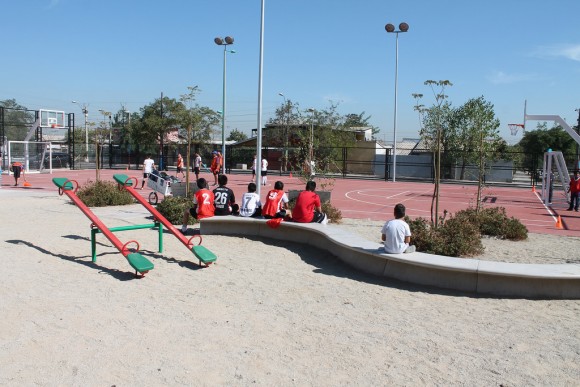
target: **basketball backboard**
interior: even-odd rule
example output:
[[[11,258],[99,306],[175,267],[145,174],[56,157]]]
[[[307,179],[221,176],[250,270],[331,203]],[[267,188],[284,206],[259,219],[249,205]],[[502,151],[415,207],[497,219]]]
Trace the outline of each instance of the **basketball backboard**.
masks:
[[[65,115],[64,111],[40,110],[40,126],[50,128],[65,128]]]

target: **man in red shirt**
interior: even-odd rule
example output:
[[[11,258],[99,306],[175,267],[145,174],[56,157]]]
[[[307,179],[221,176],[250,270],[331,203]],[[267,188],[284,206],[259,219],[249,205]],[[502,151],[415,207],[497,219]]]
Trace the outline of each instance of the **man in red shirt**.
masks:
[[[218,181],[217,178],[220,172],[221,164],[221,160],[219,156],[217,151],[213,151],[212,154],[213,158],[211,164],[210,169],[214,177],[214,182],[213,186],[218,185]]]
[[[215,209],[214,202],[214,193],[207,188],[207,181],[203,178],[197,179],[197,185],[199,190],[195,192],[193,199],[193,207],[184,211],[183,222],[181,230],[184,235],[187,231],[187,226],[190,215],[199,220],[204,218],[213,217]]]
[[[574,177],[570,181],[568,189],[570,193],[570,204],[567,210],[571,212],[573,208],[577,213],[579,210],[580,188],[580,179],[579,172],[577,169],[574,173]]]
[[[300,193],[297,199],[296,204],[292,212],[292,218],[295,222],[306,223],[316,222],[317,223],[327,223],[327,216],[322,211],[321,204],[319,196],[315,193],[316,183],[313,181],[308,181],[306,185],[306,189]]]

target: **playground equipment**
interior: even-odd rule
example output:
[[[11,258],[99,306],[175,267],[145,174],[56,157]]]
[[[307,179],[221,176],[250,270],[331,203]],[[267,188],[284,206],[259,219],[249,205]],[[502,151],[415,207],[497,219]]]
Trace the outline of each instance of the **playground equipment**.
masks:
[[[134,187],[137,187],[137,178],[128,176],[124,174],[116,174],[113,176],[115,181],[119,184],[120,188],[127,190],[130,194],[152,214],[155,220],[159,222],[181,242],[196,256],[199,261],[199,265],[202,266],[202,262],[206,267],[216,261],[217,257],[213,252],[201,245],[202,241],[201,235],[195,235],[188,239],[174,226],[136,191]],[[199,241],[198,245],[194,245],[193,240],[199,237]]]
[[[565,163],[562,153],[549,151],[544,154],[544,161],[542,177],[542,198],[546,206],[549,202],[549,196],[550,183],[553,187],[554,182],[551,178],[552,168],[554,165],[558,172],[558,176],[554,177],[559,180],[565,190],[569,183],[570,179],[569,172]],[[513,135],[517,134],[517,128],[521,127],[525,134],[526,121],[530,120],[535,121],[553,121],[559,125],[573,138],[576,143],[580,145],[580,135],[571,128],[564,119],[557,115],[531,115],[527,114],[527,101],[524,102],[524,124],[508,124]],[[569,195],[565,193],[567,202],[569,199]]]
[[[159,193],[165,196],[172,196],[172,190],[171,185],[174,183],[179,181],[176,177],[168,175],[167,173],[154,170],[153,173],[149,174],[147,182],[147,187],[153,190],[149,195],[148,200],[150,205],[156,205],[159,199],[157,194]]]
[[[135,269],[135,274],[137,277],[140,272],[142,277],[149,271],[153,269],[154,265],[146,258],[139,253],[139,243],[133,240],[129,241],[124,244],[106,226],[80,199],[76,194],[78,187],[78,183],[74,180],[70,180],[66,178],[53,178],[52,181],[59,189],[59,195],[66,194],[73,202],[92,222],[91,227],[96,228],[115,246],[128,261],[131,266]],[[135,243],[134,253],[131,251],[128,246]]]

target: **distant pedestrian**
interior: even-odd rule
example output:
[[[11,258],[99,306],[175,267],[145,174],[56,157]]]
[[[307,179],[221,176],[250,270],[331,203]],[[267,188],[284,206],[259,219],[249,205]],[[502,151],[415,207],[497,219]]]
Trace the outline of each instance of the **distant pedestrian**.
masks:
[[[574,177],[570,181],[568,191],[570,194],[570,204],[567,210],[571,212],[573,208],[577,212],[579,211],[580,181],[579,170],[574,171]]]
[[[261,162],[261,167],[262,185],[265,186],[266,186],[267,182],[268,166],[268,162],[266,158],[264,157]]]
[[[217,151],[213,151],[212,154],[212,160],[210,168],[214,178],[214,184],[211,185],[214,186],[218,184],[217,178],[220,172],[220,167],[221,167],[220,163],[220,159]]]
[[[199,179],[200,169],[202,165],[202,159],[200,155],[196,152],[194,156],[194,158],[193,171],[195,175],[196,181]]]
[[[20,162],[16,161],[12,163],[10,168],[13,173],[15,183],[14,186],[18,186],[18,179],[20,178],[21,174],[24,175],[24,170],[23,166]]]
[[[255,153],[254,156],[252,163],[252,181],[256,180],[255,179],[257,163],[257,156]]]
[[[184,161],[182,155],[178,153],[177,162],[176,170],[176,174],[177,176],[180,172],[182,175],[182,177],[185,177],[184,171],[183,169],[184,165]]]
[[[152,173],[155,166],[154,161],[150,156],[151,155],[147,155],[146,158],[143,163],[143,178],[141,186],[141,190],[143,187],[150,174]]]

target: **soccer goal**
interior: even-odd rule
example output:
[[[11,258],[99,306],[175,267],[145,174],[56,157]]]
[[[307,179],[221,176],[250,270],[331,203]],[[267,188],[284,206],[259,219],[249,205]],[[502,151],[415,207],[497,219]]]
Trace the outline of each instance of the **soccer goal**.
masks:
[[[51,142],[16,141],[8,141],[8,164],[10,165],[14,162],[21,162],[26,173],[37,172],[37,173],[46,172],[52,173],[52,151]]]

